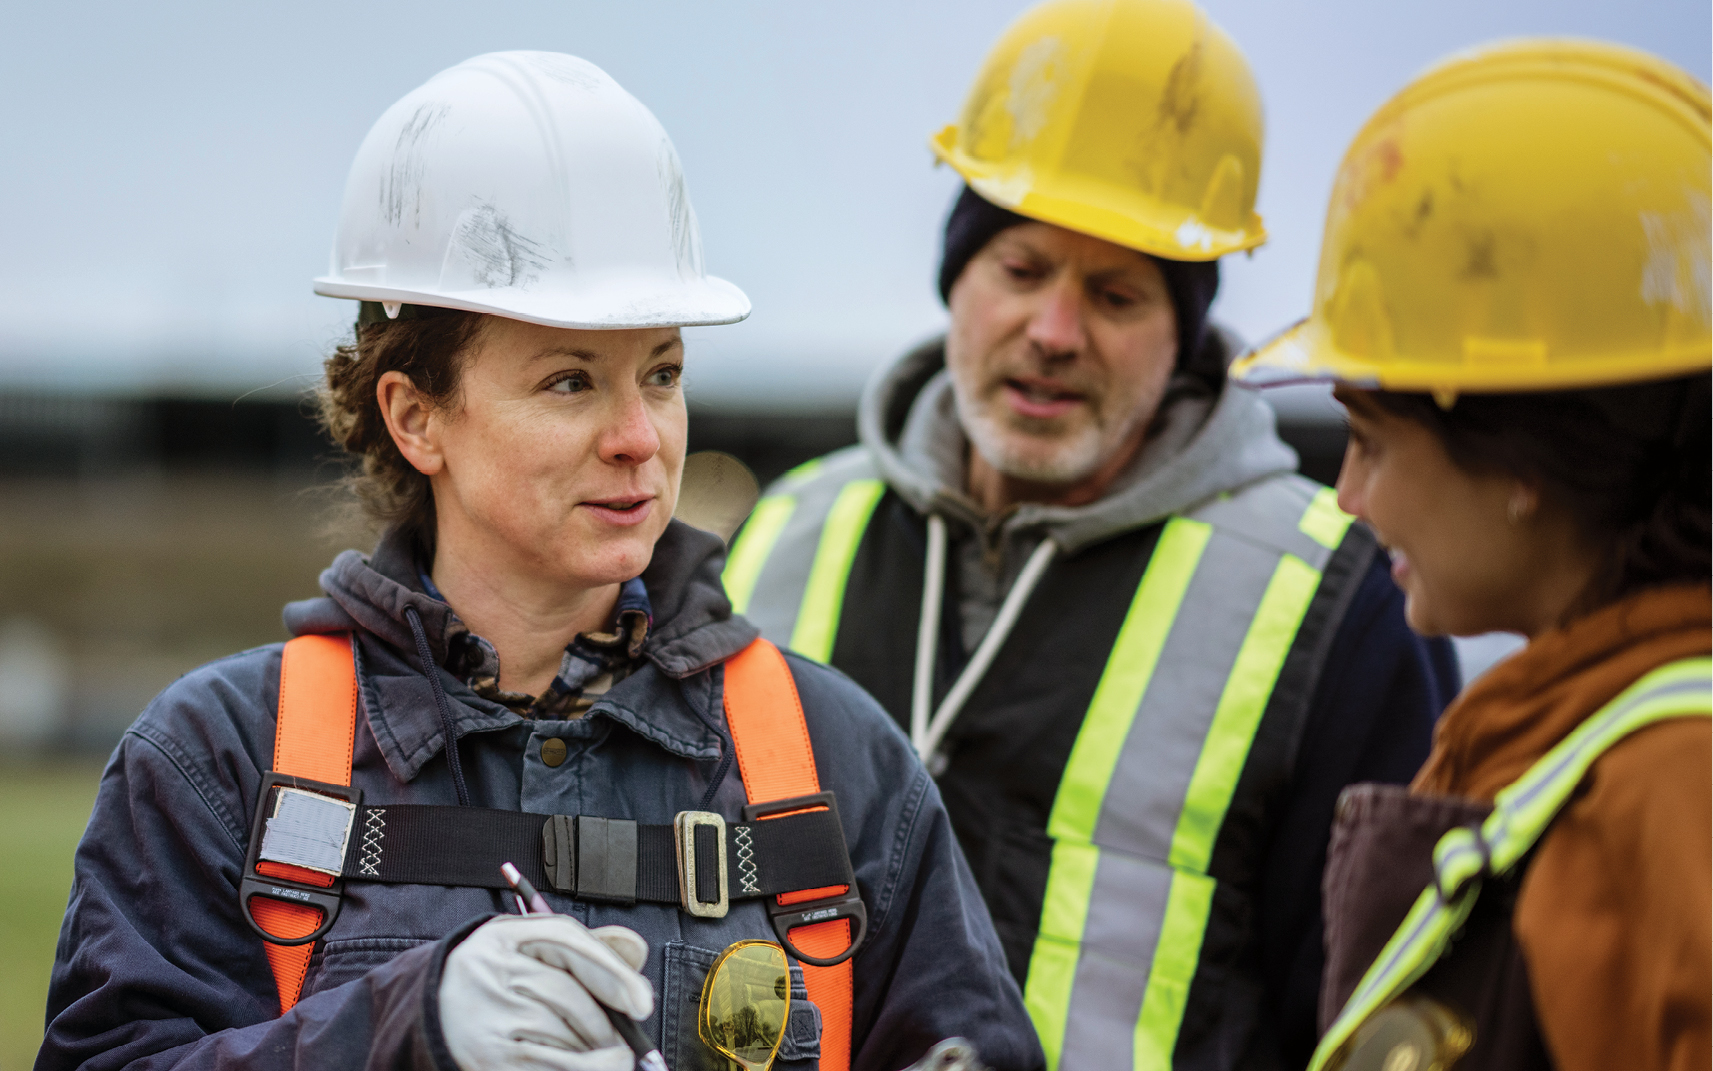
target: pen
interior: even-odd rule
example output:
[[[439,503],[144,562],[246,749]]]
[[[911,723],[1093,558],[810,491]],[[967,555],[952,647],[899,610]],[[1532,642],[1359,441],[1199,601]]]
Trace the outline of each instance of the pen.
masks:
[[[629,1016],[598,1001],[618,1033],[635,1054],[637,1065],[645,1071],[669,1071],[658,1048],[647,1036],[640,1024]],[[502,863],[501,872],[513,890],[520,914],[550,914],[554,913],[541,895],[511,862]]]

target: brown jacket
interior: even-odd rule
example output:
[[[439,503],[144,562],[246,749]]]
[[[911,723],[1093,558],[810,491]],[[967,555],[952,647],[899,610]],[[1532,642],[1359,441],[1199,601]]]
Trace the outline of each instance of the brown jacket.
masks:
[[[1713,1058],[1713,794],[1713,737],[1708,718],[1673,719],[1637,732],[1597,760],[1580,789],[1543,838],[1520,889],[1512,924],[1528,967],[1536,1014],[1551,1057],[1561,1071],[1706,1071]],[[1429,759],[1411,787],[1416,791],[1490,801],[1588,716],[1647,672],[1677,658],[1709,655],[1713,633],[1712,593],[1704,586],[1679,586],[1645,591],[1543,636],[1472,684],[1442,716]]]

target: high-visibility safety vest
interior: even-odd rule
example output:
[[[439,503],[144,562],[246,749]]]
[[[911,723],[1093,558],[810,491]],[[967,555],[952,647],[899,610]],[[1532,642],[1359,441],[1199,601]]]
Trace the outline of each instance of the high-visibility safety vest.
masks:
[[[766,805],[785,800],[831,808],[831,795],[821,793],[810,738],[793,677],[779,649],[760,638],[724,663],[725,712],[742,781],[753,811],[765,820],[774,814]],[[307,781],[321,791],[349,785],[359,700],[354,654],[349,633],[301,636],[287,642],[282,655],[278,723],[271,779],[286,785]],[[791,891],[769,898],[769,914],[794,953],[822,959],[843,958],[827,967],[801,962],[807,992],[820,1011],[822,1027],[820,1066],[828,1071],[846,1071],[850,1060],[854,978],[849,952],[862,941],[862,928],[853,935],[851,917],[830,917],[835,912],[809,912],[830,919],[799,925],[791,908],[855,892],[846,886]],[[325,908],[287,898],[319,897],[305,885],[336,891],[340,880],[330,874],[265,859],[252,864],[258,876],[295,883],[283,888],[248,887],[241,895],[254,924],[267,935],[296,943],[323,928],[338,909],[335,901]],[[285,944],[270,940],[263,945],[278,987],[282,1014],[298,1002],[314,942]],[[450,816],[471,808],[434,808]],[[722,855],[719,881],[728,880]],[[362,878],[361,865],[346,877]]]
[[[1333,491],[1294,475],[1258,481],[1148,529],[1055,561],[1043,575],[966,710],[1013,708],[1015,725],[1062,718],[1071,711],[1040,709],[1044,675],[1076,676],[1075,651],[1052,643],[1092,646],[1084,610],[1073,599],[1128,600],[1106,652],[1092,652],[1090,698],[1045,824],[1052,855],[1025,987],[1026,1001],[1052,1068],[1168,1068],[1182,1043],[1215,1066],[1241,1058],[1237,1048],[1214,1036],[1226,1022],[1251,1031],[1260,1014],[1258,985],[1195,984],[1201,973],[1236,972],[1252,923],[1256,849],[1270,828],[1269,807],[1288,784],[1308,707],[1328,646],[1376,550],[1372,536],[1337,509]],[[723,580],[735,605],[770,638],[845,670],[895,711],[908,708],[909,658],[898,655],[920,613],[924,519],[891,492],[858,447],[796,470],[760,502],[734,546]]]
[[[1703,657],[1675,661],[1650,672],[1594,713],[1515,781],[1496,795],[1492,813],[1478,827],[1454,827],[1439,840],[1434,851],[1435,882],[1423,891],[1402,923],[1372,964],[1317,1047],[1310,1071],[1340,1067],[1364,1041],[1363,1025],[1423,977],[1443,957],[1475,907],[1485,879],[1505,877],[1525,859],[1582,782],[1595,761],[1630,734],[1669,718],[1713,716],[1713,660]],[[1386,1066],[1383,1053],[1373,1066]]]

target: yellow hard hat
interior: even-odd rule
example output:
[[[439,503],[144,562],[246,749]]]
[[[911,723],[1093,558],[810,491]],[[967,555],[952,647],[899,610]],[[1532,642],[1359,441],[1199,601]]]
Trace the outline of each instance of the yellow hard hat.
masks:
[[[1444,400],[1461,393],[1575,389],[1688,374],[1710,366],[1710,106],[1708,89],[1679,69],[1649,54],[1608,44],[1567,40],[1525,40],[1492,45],[1454,57],[1418,78],[1375,114],[1354,140],[1339,170],[1328,212],[1311,317],[1233,365],[1232,374],[1253,381],[1330,378],[1389,390],[1431,392]]]
[[[984,198],[1017,213],[1168,259],[1204,261],[1260,245],[1267,236],[1254,207],[1260,168],[1264,125],[1259,94],[1246,60],[1233,41],[1190,0],[1047,0],[1024,13],[1009,27],[988,56],[958,122],[932,138],[932,150]]]

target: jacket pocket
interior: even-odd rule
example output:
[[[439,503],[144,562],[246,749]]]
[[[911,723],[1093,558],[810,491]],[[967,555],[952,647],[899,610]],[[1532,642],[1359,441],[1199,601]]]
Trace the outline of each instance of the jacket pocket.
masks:
[[[372,937],[333,940],[325,941],[313,954],[307,971],[302,993],[304,997],[357,979],[406,951],[429,942],[415,938],[388,938]]]
[[[673,1071],[728,1071],[733,1062],[702,1042],[698,1033],[698,1013],[703,984],[719,952],[678,941],[670,941],[663,947],[664,977],[661,1014],[662,1054]],[[819,1067],[821,1022],[819,1010],[808,998],[801,967],[794,963],[790,966],[791,1006],[784,1036],[773,1067],[782,1071],[810,1071]]]

